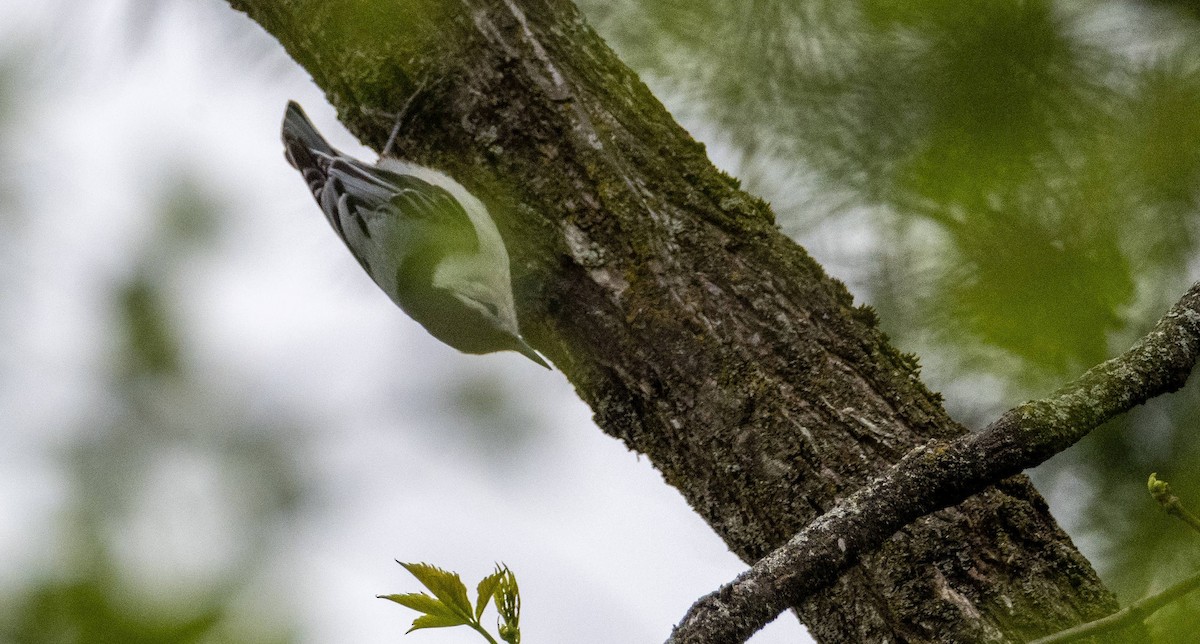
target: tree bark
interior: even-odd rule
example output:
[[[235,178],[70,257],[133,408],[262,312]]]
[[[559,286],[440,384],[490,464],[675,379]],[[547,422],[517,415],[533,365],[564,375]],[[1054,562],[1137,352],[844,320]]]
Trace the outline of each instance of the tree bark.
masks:
[[[688,135],[565,0],[228,0],[272,33],[325,91],[351,132],[379,150],[393,126],[392,115],[412,97],[398,142],[398,154],[452,174],[489,206],[509,246],[522,328],[533,345],[550,357],[594,411],[599,428],[647,457],[740,558],[750,564],[782,544],[814,518],[928,439],[948,439],[965,434],[918,379],[916,360],[891,348],[868,307],[855,307],[846,289],[777,229],[768,204],[739,190],[737,181],[713,168],[702,146]],[[913,522],[828,588],[793,608],[819,642],[1010,642],[1030,640],[1112,612],[1117,603],[1051,517],[1043,500],[1024,476],[1015,476],[958,505]]]
[[[1101,424],[1155,397],[1183,388],[1200,356],[1200,283],[1195,283],[1148,334],[1122,355],[1101,363],[1044,399],[1027,402],[1010,410],[980,432],[963,434],[952,440],[931,440],[912,451],[881,475],[843,499],[770,554],[756,561],[750,569],[695,603],[673,633],[667,644],[698,644],[744,640],[790,606],[808,598],[914,520],[967,499],[994,484],[1040,463],[1077,442]],[[1104,631],[1139,620],[1114,618],[1120,611],[1093,623],[1085,633],[1095,632],[1096,624],[1108,624]],[[1166,494],[1165,485],[1151,487],[1156,498]],[[1080,632],[1080,626],[1059,633]]]

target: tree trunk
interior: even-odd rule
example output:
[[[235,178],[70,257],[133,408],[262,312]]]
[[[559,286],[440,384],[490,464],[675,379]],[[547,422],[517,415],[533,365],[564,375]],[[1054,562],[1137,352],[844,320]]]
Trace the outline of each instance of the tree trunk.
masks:
[[[379,150],[391,129],[392,115],[413,95],[397,145],[401,155],[452,174],[489,206],[509,246],[523,331],[576,386],[601,429],[647,457],[740,558],[749,564],[781,544],[838,498],[849,493],[926,439],[964,433],[917,378],[916,360],[891,348],[868,307],[854,307],[846,289],[777,229],[767,203],[740,191],[736,180],[712,168],[703,147],[679,127],[635,75],[620,62],[567,0],[344,0],[228,0],[274,35],[323,88],[351,131]],[[1116,602],[1055,522],[1025,476],[1008,479],[968,501],[912,524],[825,591],[794,609],[820,642],[1014,642],[1043,635],[1114,611]]]

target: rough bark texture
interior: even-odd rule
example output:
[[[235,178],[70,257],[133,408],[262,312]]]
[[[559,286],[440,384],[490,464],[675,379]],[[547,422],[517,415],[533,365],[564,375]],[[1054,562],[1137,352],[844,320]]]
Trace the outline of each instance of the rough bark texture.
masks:
[[[889,346],[869,309],[854,307],[847,291],[777,229],[767,204],[739,190],[737,181],[713,169],[702,146],[683,131],[565,0],[344,0],[228,0],[268,29],[314,77],[353,133],[379,150],[391,129],[391,116],[419,86],[397,146],[402,155],[453,174],[490,206],[509,245],[523,330],[574,384],[602,429],[648,457],[740,558],[749,563],[769,553],[830,506],[929,438],[948,439],[964,433],[917,378],[914,361]],[[828,588],[795,609],[820,642],[1003,642],[1028,640],[1112,612],[1116,604],[1025,478],[1019,476],[908,526]]]
[[[1153,331],[1124,353],[1089,370],[1079,378],[1045,398],[1012,408],[980,433],[963,434],[952,440],[934,439],[913,450],[883,474],[839,502],[787,542],[726,585],[695,603],[667,644],[706,644],[710,642],[743,641],[789,606],[804,601],[900,529],[928,513],[946,508],[1053,456],[1078,441],[1102,423],[1158,395],[1178,390],[1185,384],[1200,355],[1200,286],[1197,282],[1159,322]],[[1141,620],[1114,621],[1121,611],[1090,625],[1106,622],[1113,626]]]

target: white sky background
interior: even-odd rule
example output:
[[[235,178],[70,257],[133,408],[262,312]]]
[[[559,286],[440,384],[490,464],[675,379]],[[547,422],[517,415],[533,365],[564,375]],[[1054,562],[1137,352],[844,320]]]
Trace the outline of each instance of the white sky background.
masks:
[[[369,159],[374,157],[347,134],[304,71],[251,21],[218,0],[159,3],[142,0],[0,1],[0,51],[20,50],[27,82],[16,98],[17,121],[0,155],[14,169],[24,197],[15,222],[0,220],[0,537],[0,596],[62,565],[56,526],[67,492],[55,451],[80,437],[103,404],[100,379],[115,323],[105,301],[113,284],[128,278],[155,233],[154,206],[166,182],[184,170],[227,205],[211,245],[167,264],[187,357],[201,381],[242,396],[260,414],[287,414],[306,430],[286,438],[318,502],[310,503],[272,541],[243,609],[249,622],[270,614],[299,625],[301,642],[464,642],[474,636],[459,629],[402,635],[415,613],[373,597],[377,593],[418,591],[419,587],[393,560],[424,561],[462,572],[470,586],[502,559],[517,573],[523,592],[525,642],[661,642],[690,603],[744,568],[653,468],[594,427],[588,411],[558,372],[546,372],[519,355],[463,356],[432,339],[379,292],[332,234],[298,176],[283,159],[278,130],[286,100],[297,99],[336,146]],[[144,493],[145,513],[115,527],[123,563],[153,591],[182,592],[207,578],[206,565],[229,565],[224,552],[238,538],[223,528],[239,506],[221,501],[250,493],[216,466],[184,457],[162,460]],[[464,381],[494,381],[505,396],[496,425],[527,428],[520,445],[507,449],[447,402]],[[795,619],[787,615],[751,640],[756,644],[807,641]],[[147,23],[131,23],[134,7],[162,7]]]

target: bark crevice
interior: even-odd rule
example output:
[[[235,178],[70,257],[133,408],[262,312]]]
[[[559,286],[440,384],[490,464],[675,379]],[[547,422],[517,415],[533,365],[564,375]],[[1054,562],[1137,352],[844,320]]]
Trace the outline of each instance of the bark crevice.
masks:
[[[600,428],[648,458],[741,559],[752,564],[921,444],[965,435],[918,379],[914,361],[889,345],[869,310],[854,306],[848,291],[775,226],[770,208],[710,164],[703,145],[693,140],[565,0],[408,1],[228,0],[270,31],[326,92],[352,133],[379,150],[391,126],[372,114],[395,112],[422,79],[432,79],[396,141],[405,156],[451,174],[489,205],[509,246],[522,329],[532,344],[551,358],[593,410]],[[1016,641],[1041,635],[1114,611],[1115,601],[1053,520],[1029,482],[1019,476],[906,528],[823,591],[794,607],[819,642]]]

